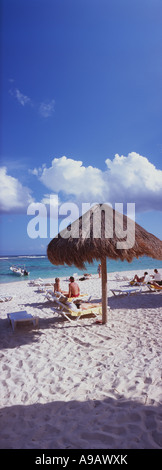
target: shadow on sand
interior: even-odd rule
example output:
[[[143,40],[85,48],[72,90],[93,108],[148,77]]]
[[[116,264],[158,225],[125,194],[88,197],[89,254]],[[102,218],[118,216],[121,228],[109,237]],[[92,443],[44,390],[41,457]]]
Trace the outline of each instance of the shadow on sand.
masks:
[[[108,305],[113,309],[124,309],[151,308],[158,308],[162,307],[162,293],[156,293],[148,291],[149,292],[145,291],[145,292],[138,293],[130,295],[123,295],[109,296],[108,301]],[[28,307],[28,306],[34,309],[37,308],[42,310],[43,309],[49,308],[54,306],[54,302],[52,301],[44,301],[46,302],[41,302],[27,303],[23,304],[24,307]],[[101,299],[96,298],[92,298],[89,303],[100,303]]]
[[[123,295],[113,296],[109,297],[108,302],[110,308],[115,309],[127,309],[131,310],[143,308],[148,309],[150,308],[157,309],[162,307],[162,294],[160,293],[154,293],[149,291],[145,291],[145,292],[138,293],[130,295]]]
[[[98,400],[88,400],[83,402],[75,400],[69,401],[56,401],[43,404],[37,403],[30,405],[17,405],[4,408],[0,410],[1,427],[0,436],[0,448],[15,449],[125,449],[159,449],[162,445],[162,434],[160,434],[160,407],[151,405],[145,405],[137,401],[129,400],[122,397],[122,399],[116,399],[108,397],[102,401]]]
[[[57,326],[59,322],[63,322],[60,317],[55,317],[51,315],[49,318],[39,318],[39,324],[38,328],[34,328],[32,322],[28,324],[19,323],[13,332],[11,325],[7,319],[0,319],[0,350],[7,349],[13,349],[25,344],[29,344],[36,343],[44,332],[41,330],[46,329]]]

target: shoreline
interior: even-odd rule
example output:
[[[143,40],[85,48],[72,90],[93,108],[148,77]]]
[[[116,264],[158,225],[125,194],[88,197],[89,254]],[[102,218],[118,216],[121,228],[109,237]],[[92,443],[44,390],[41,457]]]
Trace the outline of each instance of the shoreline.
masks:
[[[134,279],[133,278],[136,273],[139,277],[143,275],[144,271],[147,271],[149,275],[153,275],[153,269],[137,269],[139,270],[121,271],[116,271],[108,272],[107,270],[107,281],[113,281],[111,280],[117,281],[116,277],[117,275],[119,279],[125,278],[126,282],[128,280]],[[22,282],[24,281],[25,285],[26,285],[30,284],[33,280],[35,282],[41,280],[43,284],[44,283],[50,283],[55,282],[55,278],[56,276],[46,277],[45,278],[41,277],[33,278],[28,276],[24,279],[16,279],[16,274],[15,276],[15,280],[8,282],[1,282],[0,285],[0,293],[2,293],[3,289],[4,286],[9,287],[9,286],[16,287],[16,285],[23,286]],[[66,276],[58,276],[56,277],[59,277],[61,282],[67,282],[71,274],[70,274]],[[99,279],[99,277],[97,273],[92,273],[90,278],[88,279],[90,280],[95,279]],[[83,277],[83,274],[79,274],[75,279],[78,283],[80,277]],[[161,274],[162,276],[162,268],[157,269]],[[80,285],[82,286],[83,284],[83,280]]]
[[[22,257],[21,264],[23,268],[25,264],[26,269],[30,272],[29,276],[25,277],[25,276],[18,277],[13,275],[9,269],[9,266],[13,265],[13,260],[6,264],[5,260],[0,260],[0,278],[1,284],[8,284],[17,282],[25,284],[28,280],[40,278],[49,279],[57,277],[66,277],[72,275],[77,272],[79,277],[83,276],[83,272],[87,272],[93,274],[91,275],[97,274],[98,262],[96,261],[92,264],[87,264],[85,270],[78,270],[74,265],[70,266],[64,265],[55,266],[50,263],[47,257],[42,259],[37,257],[38,258],[31,256],[30,260]],[[142,257],[138,259],[134,259],[131,263],[112,260],[107,260],[107,270],[110,275],[117,272],[121,272],[121,273],[137,271],[141,270],[145,271],[152,270],[155,268],[162,270],[162,263],[161,261],[146,257]]]
[[[156,293],[151,292],[145,287],[138,293],[128,296],[114,296],[110,288],[126,288],[128,281],[123,277],[132,278],[136,271],[127,271],[123,272],[108,273],[108,303],[110,307],[107,325],[97,325],[95,317],[83,318],[72,322],[64,321],[52,311],[53,305],[36,286],[29,286],[28,282],[24,283],[17,282],[1,284],[0,292],[13,296],[12,301],[1,303],[0,326],[0,338],[1,342],[0,353],[1,386],[0,391],[0,411],[1,417],[0,448],[31,449],[116,449],[146,448],[157,449],[162,448],[162,436],[160,432],[161,384],[160,380],[162,296],[160,292]],[[22,310],[39,316],[39,327],[19,325],[14,332],[7,320],[7,313]],[[97,274],[85,281],[79,281],[81,293],[91,295],[96,301],[101,299],[101,281]],[[67,290],[68,284],[66,278],[61,278],[61,288]],[[143,274],[143,270],[138,270],[137,274]],[[154,274],[152,268],[149,273]],[[117,274],[120,280],[115,279]],[[46,278],[47,283],[51,279]]]

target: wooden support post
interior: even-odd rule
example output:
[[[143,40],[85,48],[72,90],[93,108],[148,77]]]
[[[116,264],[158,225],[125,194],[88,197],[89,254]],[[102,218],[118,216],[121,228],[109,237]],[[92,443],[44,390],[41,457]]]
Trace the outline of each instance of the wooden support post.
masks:
[[[102,323],[105,324],[107,323],[107,266],[106,257],[101,259],[101,269],[102,287]]]

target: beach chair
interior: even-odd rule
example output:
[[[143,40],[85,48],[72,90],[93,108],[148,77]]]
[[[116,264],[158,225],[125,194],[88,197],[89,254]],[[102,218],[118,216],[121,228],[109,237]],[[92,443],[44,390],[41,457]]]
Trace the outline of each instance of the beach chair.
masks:
[[[159,286],[152,284],[147,284],[148,289],[153,292],[160,292],[161,291],[162,293],[162,286],[159,285]]]
[[[50,286],[52,287],[54,283],[49,281],[46,281],[41,278],[34,280],[30,280],[28,283],[29,286],[34,286],[32,287],[36,286],[41,287],[46,287],[44,286],[50,287]]]
[[[123,277],[119,276],[119,274],[115,274],[115,279],[118,281],[129,281],[129,277],[125,276],[121,276]]]
[[[143,281],[135,281],[131,280],[129,283],[129,285],[133,287],[134,286],[146,286],[147,284],[147,282]]]
[[[39,279],[31,280],[29,281],[28,284],[29,285],[33,286],[38,285],[42,285],[43,283],[43,279],[41,278],[37,278]]]
[[[43,292],[45,292],[45,298],[46,298],[51,301],[55,301],[60,300],[58,299],[62,297],[62,294],[59,292],[55,292],[54,294],[54,291],[50,289],[49,291],[49,289]]]
[[[54,282],[50,282],[46,281],[47,282],[43,282],[43,285],[47,287],[53,287],[54,286]]]
[[[66,303],[61,301],[63,299],[58,300],[56,297],[55,301],[55,306],[51,310],[60,315],[65,319],[65,318],[69,321],[73,321],[72,318],[76,320],[77,320],[82,316],[93,314],[96,317],[101,314],[101,307],[100,303],[97,307],[92,305],[90,308],[89,305],[86,309],[86,302],[85,304],[85,308],[78,309],[74,302],[70,301],[68,300],[70,299],[66,299]]]
[[[13,299],[13,296],[4,295],[0,295],[0,302],[5,302],[9,301]]]
[[[48,293],[49,289],[49,283],[48,285],[44,284],[41,284],[36,286],[37,288],[37,292],[40,293],[44,293],[44,294]],[[52,289],[51,292],[53,292]]]
[[[140,293],[142,290],[142,288],[134,287],[136,288],[120,289],[110,289],[112,292],[114,296],[123,295],[127,295],[129,296],[131,294]]]
[[[33,316],[33,315],[27,313],[27,311],[17,311],[19,312],[8,313],[7,316],[9,322],[11,323],[14,332],[14,330],[18,322],[30,322],[32,321],[34,326],[37,326],[39,321],[39,318],[37,316]]]

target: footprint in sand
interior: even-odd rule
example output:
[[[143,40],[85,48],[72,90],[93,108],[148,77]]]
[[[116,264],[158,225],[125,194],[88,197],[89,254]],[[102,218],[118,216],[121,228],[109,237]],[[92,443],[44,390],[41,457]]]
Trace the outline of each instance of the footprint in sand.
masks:
[[[146,377],[144,381],[145,384],[151,384],[152,382],[152,378],[150,377]]]
[[[7,380],[2,380],[2,386],[4,387],[8,387],[8,385],[6,381]]]
[[[18,366],[20,369],[23,365],[23,361],[21,360],[19,360],[18,365]]]
[[[9,370],[9,367],[8,366],[4,364],[2,367],[3,372],[4,371]]]
[[[22,397],[22,401],[23,403],[27,401],[28,399],[28,393],[27,392],[23,392]]]
[[[2,370],[6,372],[6,379],[9,379],[11,376],[11,372],[9,367],[5,365],[2,367]]]

